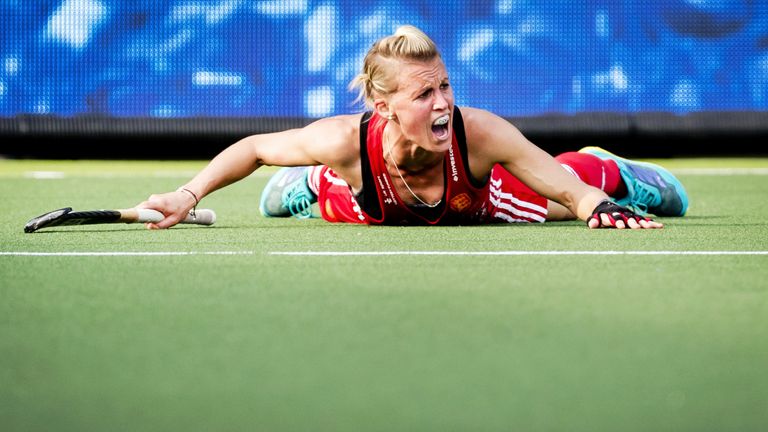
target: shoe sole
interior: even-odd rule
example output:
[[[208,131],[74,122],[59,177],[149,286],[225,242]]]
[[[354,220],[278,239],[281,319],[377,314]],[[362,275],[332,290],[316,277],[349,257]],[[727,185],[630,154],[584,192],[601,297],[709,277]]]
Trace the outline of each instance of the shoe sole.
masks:
[[[267,184],[262,190],[262,194],[260,198],[259,211],[263,217],[287,217],[285,216],[280,216],[272,215],[267,213],[265,203],[267,195],[269,195],[264,192],[268,190],[277,182],[284,177],[279,174],[284,170],[286,170],[290,168],[283,167],[274,174],[271,177]],[[289,214],[286,216],[290,216],[290,212]]]

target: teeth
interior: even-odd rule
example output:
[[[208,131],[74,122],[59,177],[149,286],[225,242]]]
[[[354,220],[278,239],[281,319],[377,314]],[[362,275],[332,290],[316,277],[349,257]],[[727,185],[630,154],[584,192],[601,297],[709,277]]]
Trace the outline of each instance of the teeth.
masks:
[[[445,115],[445,116],[439,118],[432,124],[437,125],[444,125],[448,123],[449,119],[449,115]]]

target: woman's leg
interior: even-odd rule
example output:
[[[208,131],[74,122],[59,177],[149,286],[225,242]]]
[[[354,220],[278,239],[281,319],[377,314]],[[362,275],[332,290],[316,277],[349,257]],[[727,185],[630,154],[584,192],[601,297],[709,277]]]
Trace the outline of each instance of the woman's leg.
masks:
[[[602,190],[612,197],[623,196],[627,193],[625,185],[621,178],[617,164],[610,160],[603,160],[596,156],[587,153],[567,152],[557,156],[556,160],[569,172],[584,182]],[[566,207],[553,201],[548,201],[547,206],[548,212],[547,221],[559,221],[576,219],[575,215]]]
[[[565,169],[585,183],[600,189],[613,198],[621,198],[627,194],[627,189],[625,184],[621,177],[618,165],[612,160],[608,159],[604,160],[592,154],[576,152],[567,152],[557,156],[556,159]]]

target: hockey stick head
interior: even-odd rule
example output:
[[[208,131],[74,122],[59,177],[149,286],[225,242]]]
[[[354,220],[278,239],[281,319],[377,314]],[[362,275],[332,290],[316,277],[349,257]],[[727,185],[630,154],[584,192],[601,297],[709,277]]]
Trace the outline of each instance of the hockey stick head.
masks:
[[[39,229],[49,226],[55,226],[59,220],[67,214],[73,211],[71,207],[67,207],[61,209],[55,210],[36,217],[27,222],[24,228],[24,233],[31,233]]]

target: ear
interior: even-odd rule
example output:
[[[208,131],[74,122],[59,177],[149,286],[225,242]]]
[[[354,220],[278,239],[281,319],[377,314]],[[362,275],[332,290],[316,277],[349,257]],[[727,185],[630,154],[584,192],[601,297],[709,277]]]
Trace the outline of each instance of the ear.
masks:
[[[389,105],[385,99],[381,97],[377,97],[379,98],[374,99],[373,104],[374,109],[377,113],[380,116],[387,119],[392,119],[395,114],[390,111]]]

